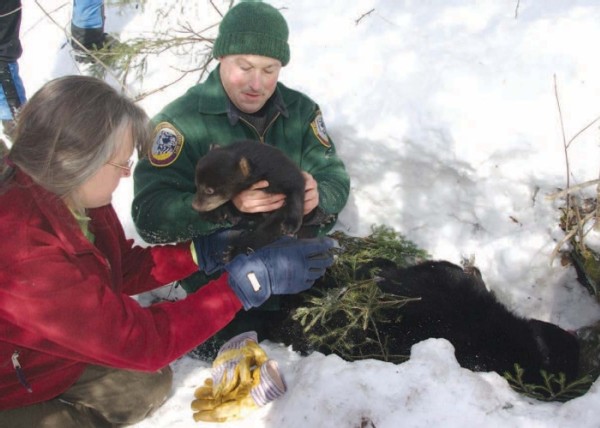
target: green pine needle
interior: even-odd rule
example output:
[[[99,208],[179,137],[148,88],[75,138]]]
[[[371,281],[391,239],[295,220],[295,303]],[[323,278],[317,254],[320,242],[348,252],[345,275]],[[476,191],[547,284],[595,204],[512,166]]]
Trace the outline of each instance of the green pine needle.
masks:
[[[594,378],[589,375],[585,375],[568,384],[564,373],[554,374],[550,374],[543,370],[540,371],[543,378],[543,384],[536,384],[526,383],[523,378],[525,371],[518,364],[514,364],[514,373],[506,371],[503,376],[514,390],[522,394],[540,401],[555,401],[564,402],[580,396],[586,393],[594,382]]]
[[[380,325],[392,322],[400,322],[401,317],[399,309],[406,304],[420,299],[404,297],[382,292],[376,284],[377,269],[373,269],[369,272],[358,272],[367,264],[377,259],[387,259],[400,266],[407,266],[429,258],[428,254],[396,232],[385,226],[373,226],[371,235],[364,237],[351,237],[340,232],[336,232],[331,236],[339,242],[341,250],[323,283],[312,288],[310,292],[306,293],[304,303],[293,311],[292,318],[300,323],[312,347],[337,354],[350,361],[368,358],[376,358],[384,361],[401,362],[407,359],[407,355],[394,355],[389,352],[388,337],[380,337]]]

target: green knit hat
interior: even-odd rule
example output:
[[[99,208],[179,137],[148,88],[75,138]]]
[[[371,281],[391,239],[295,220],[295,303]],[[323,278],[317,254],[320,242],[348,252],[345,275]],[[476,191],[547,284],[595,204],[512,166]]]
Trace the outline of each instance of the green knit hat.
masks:
[[[289,30],[285,19],[277,9],[270,5],[260,2],[242,2],[230,9],[220,22],[219,33],[214,43],[213,54],[215,58],[233,54],[259,55],[277,59],[285,66],[289,62],[290,56],[288,41]]]

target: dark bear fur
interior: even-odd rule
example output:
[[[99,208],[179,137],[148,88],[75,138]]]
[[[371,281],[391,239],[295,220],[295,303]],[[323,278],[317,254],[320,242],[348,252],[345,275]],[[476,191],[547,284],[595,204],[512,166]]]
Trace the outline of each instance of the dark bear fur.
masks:
[[[378,266],[377,285],[382,291],[399,296],[420,298],[388,314],[389,322],[377,323],[378,333],[393,354],[410,355],[410,350],[413,345],[428,338],[445,338],[453,344],[457,360],[462,367],[477,371],[514,372],[515,362],[525,369],[524,381],[538,384],[542,383],[541,370],[551,373],[564,373],[569,381],[576,380],[578,373],[579,345],[575,336],[553,324],[541,321],[521,318],[510,311],[487,290],[478,272],[466,273],[461,267],[445,261],[430,261],[406,268],[400,268],[384,259],[363,268],[363,274],[372,270],[374,266]],[[271,330],[272,340],[283,341],[301,351],[308,351],[306,336],[298,322],[288,316],[281,320],[280,327]],[[317,282],[316,288],[324,284]],[[327,353],[328,349],[317,349]],[[292,305],[299,304],[297,299]]]
[[[195,173],[195,179],[197,190],[192,205],[206,220],[216,223],[230,222],[245,231],[234,246],[244,251],[248,248],[255,249],[267,244],[284,235],[294,235],[300,228],[303,216],[305,182],[301,170],[282,151],[275,147],[249,140],[243,140],[221,147],[215,147],[197,162]],[[279,209],[268,213],[244,214],[237,210],[231,200],[237,194],[261,180],[268,180],[269,186],[263,190],[269,193],[281,193],[286,195],[285,204]]]
[[[540,370],[555,373],[563,372],[569,380],[574,380],[578,374],[579,345],[575,336],[551,323],[518,317],[501,304],[477,276],[465,273],[461,267],[443,262],[427,262],[404,269],[389,266],[381,270],[379,286],[385,292],[410,297],[420,297],[421,301],[408,304],[402,308],[402,320],[400,324],[384,326],[403,349],[408,349],[415,343],[429,337],[445,338],[453,344],[457,360],[462,366],[478,371],[495,371],[501,374],[514,369],[514,364],[518,363],[525,371],[525,381],[541,384]]]

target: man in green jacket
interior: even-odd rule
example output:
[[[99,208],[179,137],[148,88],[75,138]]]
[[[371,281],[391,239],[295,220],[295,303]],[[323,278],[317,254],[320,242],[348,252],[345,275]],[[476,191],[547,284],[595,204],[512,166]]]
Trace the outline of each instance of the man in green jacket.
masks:
[[[327,133],[319,106],[307,96],[278,82],[279,72],[289,61],[288,26],[280,12],[270,5],[260,2],[242,2],[230,9],[221,22],[212,52],[220,63],[206,81],[191,88],[182,96],[169,104],[152,119],[155,130],[155,140],[147,159],[140,160],[134,172],[134,199],[132,209],[133,219],[140,236],[149,243],[180,242],[231,225],[210,223],[202,220],[191,204],[195,193],[194,171],[197,161],[208,152],[212,144],[227,145],[239,140],[250,139],[277,147],[287,154],[305,174],[305,204],[303,229],[320,236],[330,231],[348,198],[350,181],[343,163],[336,153],[335,147]],[[284,204],[284,195],[267,193],[262,190],[269,183],[262,181],[232,198],[239,211],[250,213],[273,211]],[[182,284],[189,293],[204,281],[197,279]]]

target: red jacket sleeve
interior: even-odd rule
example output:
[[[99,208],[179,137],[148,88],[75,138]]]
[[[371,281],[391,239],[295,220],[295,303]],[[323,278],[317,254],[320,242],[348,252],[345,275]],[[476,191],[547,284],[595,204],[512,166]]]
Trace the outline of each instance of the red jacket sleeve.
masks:
[[[134,245],[133,239],[127,239],[115,211],[109,206],[91,210],[92,224],[92,231],[95,235],[95,245],[107,259],[111,266],[113,283],[126,294],[133,295],[148,291],[188,276],[197,271],[198,267],[192,259],[189,242],[173,245],[164,245],[145,247]]]
[[[91,245],[76,227],[50,228],[44,218],[33,218],[22,221],[12,214],[16,227],[6,221],[2,226],[14,245],[1,247],[0,254],[0,338],[4,343],[18,345],[44,355],[48,365],[58,366],[73,361],[129,369],[153,371],[163,367],[204,341],[230,322],[242,306],[228,284],[226,274],[181,301],[163,303],[145,308],[127,294],[155,287],[186,276],[197,270],[187,245],[139,248],[125,239],[119,223],[110,225],[115,210],[107,209],[105,218],[95,223],[96,245]]]
[[[141,307],[137,301],[108,287],[109,279],[101,272],[92,275],[58,254],[45,254],[44,259],[30,259],[26,262],[5,268],[0,275],[2,282],[8,278],[19,278],[18,282],[13,281],[0,289],[0,317],[12,327],[5,330],[5,340],[55,357],[120,368],[153,371],[165,366],[206,340],[230,322],[242,306],[228,285],[226,274],[181,301],[160,303],[147,308]],[[39,268],[43,263],[44,269]]]

